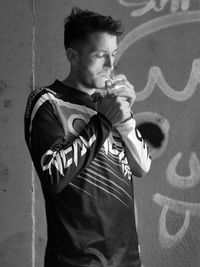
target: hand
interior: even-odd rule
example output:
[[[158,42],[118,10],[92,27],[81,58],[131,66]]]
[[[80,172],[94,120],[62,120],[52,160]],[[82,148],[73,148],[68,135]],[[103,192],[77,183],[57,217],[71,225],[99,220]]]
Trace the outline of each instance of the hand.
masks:
[[[100,103],[99,103],[97,107],[97,111],[101,113],[111,122],[112,126],[116,126],[121,123],[127,119],[131,116],[131,111],[129,103],[127,100],[127,97],[117,96],[111,94],[107,94],[104,98],[102,98]]]
[[[115,76],[112,82],[111,81],[107,81],[106,84],[107,90],[108,88],[108,93],[114,96],[123,97],[125,97],[129,103],[129,104],[131,108],[136,98],[136,94],[133,85],[127,80],[125,75],[121,74],[119,74]]]

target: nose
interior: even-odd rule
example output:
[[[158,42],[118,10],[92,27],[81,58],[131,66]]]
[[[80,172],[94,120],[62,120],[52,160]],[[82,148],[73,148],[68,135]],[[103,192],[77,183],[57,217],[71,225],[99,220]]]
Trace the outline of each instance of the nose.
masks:
[[[106,55],[104,65],[104,69],[108,69],[111,70],[113,69],[114,61],[111,55]]]

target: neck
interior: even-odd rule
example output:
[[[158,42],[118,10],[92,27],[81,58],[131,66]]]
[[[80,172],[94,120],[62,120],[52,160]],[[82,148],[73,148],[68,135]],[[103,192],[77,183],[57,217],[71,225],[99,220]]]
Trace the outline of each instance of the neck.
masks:
[[[88,88],[83,85],[71,72],[68,77],[62,81],[62,83],[68,86],[83,92],[88,94],[90,95],[94,93],[95,91],[95,89]]]

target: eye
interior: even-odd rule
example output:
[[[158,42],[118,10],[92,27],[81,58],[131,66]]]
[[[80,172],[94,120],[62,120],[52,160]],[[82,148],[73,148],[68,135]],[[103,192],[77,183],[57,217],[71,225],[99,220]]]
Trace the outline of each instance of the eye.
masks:
[[[96,56],[95,57],[99,58],[103,58],[104,57],[104,53],[98,53],[94,55]]]

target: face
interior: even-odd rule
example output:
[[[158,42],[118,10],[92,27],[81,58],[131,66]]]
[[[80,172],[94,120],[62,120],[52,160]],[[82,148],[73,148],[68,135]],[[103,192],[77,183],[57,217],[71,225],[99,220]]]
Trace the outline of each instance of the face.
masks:
[[[94,88],[104,88],[107,77],[111,72],[113,68],[114,60],[116,55],[117,49],[117,36],[106,33],[97,32],[90,35],[87,40],[79,49],[78,54],[78,61],[76,66],[76,70],[77,78],[82,86],[89,89]]]

